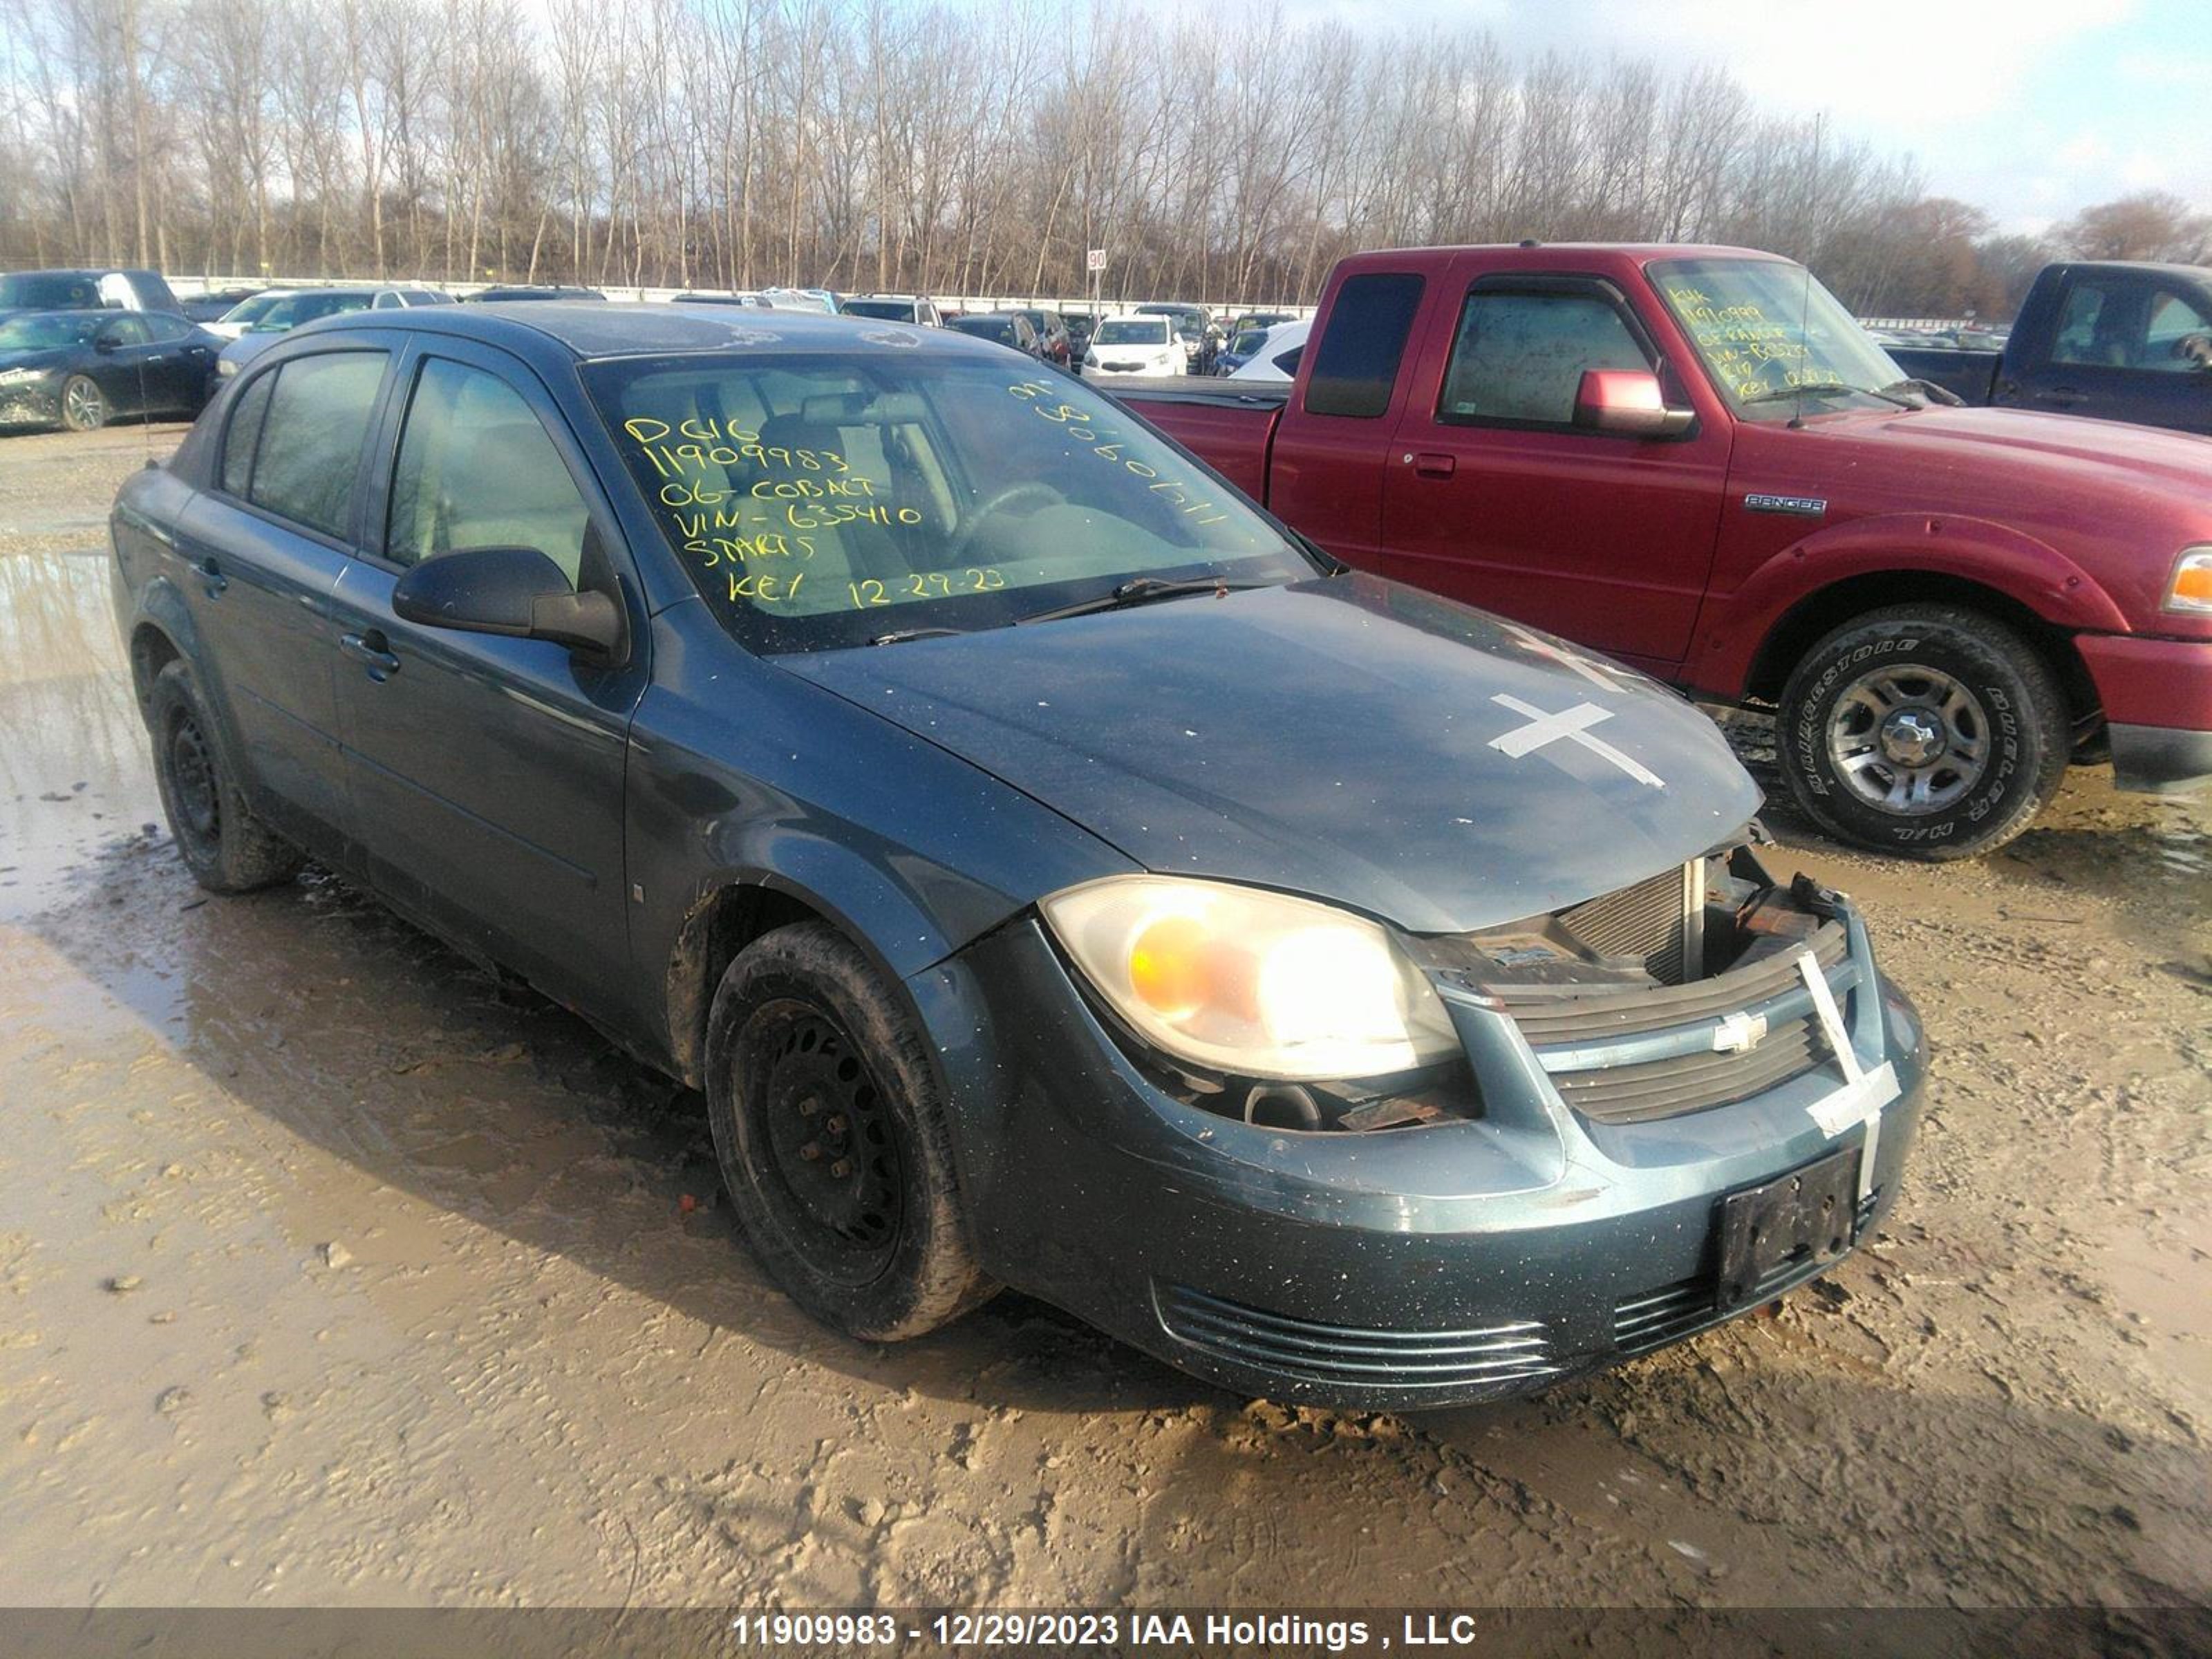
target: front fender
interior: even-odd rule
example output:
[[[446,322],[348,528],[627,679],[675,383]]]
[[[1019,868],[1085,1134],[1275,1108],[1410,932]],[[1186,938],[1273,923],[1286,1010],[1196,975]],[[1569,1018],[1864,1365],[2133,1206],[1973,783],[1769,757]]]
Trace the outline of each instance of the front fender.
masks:
[[[1873,515],[1814,531],[1761,563],[1727,599],[1711,606],[1684,678],[1692,684],[1731,695],[1741,693],[1762,645],[1785,616],[1827,589],[1858,579],[1888,574],[1939,574],[1990,589],[2025,606],[2054,626],[2069,630],[2127,632],[2129,624],[2108,592],[2075,562],[2039,540],[1995,521],[1963,516],[1919,513]]]

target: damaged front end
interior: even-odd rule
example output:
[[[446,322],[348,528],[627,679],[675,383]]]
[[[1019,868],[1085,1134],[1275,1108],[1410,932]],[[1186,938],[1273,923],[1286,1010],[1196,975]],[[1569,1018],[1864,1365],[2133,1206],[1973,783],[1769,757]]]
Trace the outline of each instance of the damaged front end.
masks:
[[[1565,1106],[1594,1124],[1644,1121],[1734,1103],[1839,1059],[1834,1033],[1824,1027],[1812,973],[1842,1018],[1865,978],[1846,902],[1807,877],[1779,882],[1758,858],[1756,824],[1726,846],[1609,893],[1553,913],[1464,935],[1391,935],[1395,946],[1444,999],[1506,1018]],[[1183,1103],[1257,1127],[1301,1133],[1371,1133],[1484,1117],[1484,1091],[1472,1055],[1459,1043],[1430,1062],[1382,1074],[1293,1079],[1197,1065],[1147,1037],[1107,999],[1091,993],[1093,1011],[1153,1085]]]

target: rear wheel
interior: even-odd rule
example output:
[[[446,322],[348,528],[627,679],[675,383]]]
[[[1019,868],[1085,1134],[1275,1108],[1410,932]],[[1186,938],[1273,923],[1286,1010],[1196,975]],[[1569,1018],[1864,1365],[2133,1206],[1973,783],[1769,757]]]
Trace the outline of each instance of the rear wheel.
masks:
[[[2020,834],[2055,793],[2068,763],[2072,740],[2064,696],[2048,663],[2021,635],[1981,613],[1953,605],[1904,605],[1869,613],[1837,629],[1816,644],[1790,674],[1782,696],[1778,721],[1778,758],[1796,805],[1825,831],[1856,845],[1933,860],[1952,860],[1993,850]]]
[[[286,880],[297,872],[303,859],[295,848],[268,830],[252,814],[214,740],[203,700],[189,665],[181,659],[167,664],[154,682],[148,705],[157,784],[180,856],[199,885],[222,895],[245,892]]]
[[[82,432],[96,431],[106,424],[111,412],[106,397],[96,382],[83,375],[73,375],[64,383],[61,394],[60,407],[63,423],[69,430]]]
[[[726,1187],[747,1243],[775,1280],[813,1317],[858,1337],[884,1341],[921,1335],[980,1304],[998,1288],[976,1267],[952,1167],[950,1139],[923,1030],[855,947],[823,923],[800,923],[772,931],[740,954],[724,975],[710,1012],[706,1069],[710,1122]]]

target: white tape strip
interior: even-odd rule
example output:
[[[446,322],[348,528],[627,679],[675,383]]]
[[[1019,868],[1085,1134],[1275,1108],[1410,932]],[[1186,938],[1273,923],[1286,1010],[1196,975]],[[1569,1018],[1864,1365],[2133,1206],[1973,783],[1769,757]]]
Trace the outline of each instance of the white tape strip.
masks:
[[[1827,980],[1810,950],[1799,955],[1796,964],[1811,996],[1823,1033],[1844,1078],[1844,1086],[1808,1108],[1808,1113],[1831,1138],[1863,1117],[1866,1127],[1860,1168],[1859,1196],[1862,1200],[1871,1195],[1882,1107],[1898,1092],[1893,1067],[1886,1063],[1870,1074],[1861,1066]]]

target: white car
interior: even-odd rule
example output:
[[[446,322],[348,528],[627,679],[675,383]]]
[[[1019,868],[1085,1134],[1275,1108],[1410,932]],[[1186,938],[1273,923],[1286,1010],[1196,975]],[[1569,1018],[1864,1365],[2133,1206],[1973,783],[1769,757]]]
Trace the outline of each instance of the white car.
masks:
[[[1274,325],[1267,330],[1264,341],[1246,362],[1233,371],[1227,378],[1281,382],[1293,380],[1311,328],[1310,320],[1297,320]]]
[[[1189,361],[1172,317],[1154,314],[1109,318],[1097,324],[1082,363],[1085,376],[1179,377],[1189,373]]]
[[[284,289],[272,289],[252,296],[232,307],[219,319],[200,325],[204,331],[227,340],[236,340],[285,296]]]

